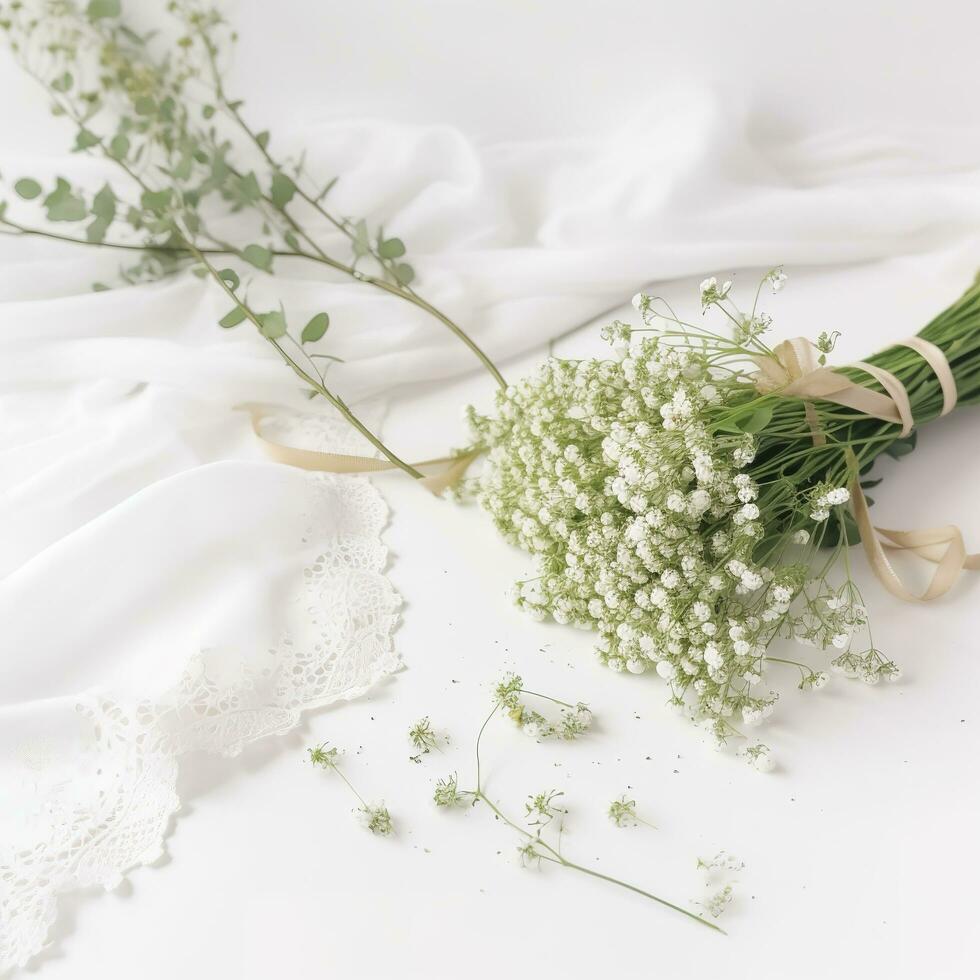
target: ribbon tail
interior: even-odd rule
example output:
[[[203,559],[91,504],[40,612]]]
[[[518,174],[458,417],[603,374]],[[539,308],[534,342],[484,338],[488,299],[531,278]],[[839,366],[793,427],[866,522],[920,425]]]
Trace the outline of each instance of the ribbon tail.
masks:
[[[942,561],[948,550],[949,544],[958,538],[962,541],[962,533],[957,527],[950,525],[944,527],[906,531],[876,527],[877,533],[887,539],[883,544],[886,549],[898,551],[909,551],[926,560],[937,564]],[[964,554],[963,569],[980,570],[980,554],[966,554],[964,545]]]
[[[460,456],[445,460],[449,465],[441,471],[425,477],[419,483],[437,496],[441,495],[444,491],[456,485],[462,478],[471,464],[480,454],[480,450],[475,450]],[[427,464],[421,463],[415,465],[420,466]]]
[[[927,588],[921,595],[916,595],[907,588],[887,557],[885,549],[870,518],[868,503],[857,477],[851,483],[851,504],[863,547],[869,563],[875,575],[890,593],[903,600],[918,602],[929,601],[947,593],[957,580],[964,567],[980,567],[969,564],[961,532],[954,527],[918,532],[883,532],[900,536],[923,534],[930,535],[930,541],[913,547],[899,544],[898,548],[918,552],[924,547],[933,557],[922,555],[938,565]],[[937,540],[936,533],[943,535]],[[979,556],[968,556],[972,559]]]
[[[384,472],[396,469],[391,462],[373,457],[358,456],[304,449],[287,445],[266,437],[261,430],[261,421],[270,414],[259,405],[243,405],[249,411],[254,434],[266,455],[274,461],[306,470],[342,474],[358,474]],[[480,455],[480,450],[474,450],[457,456],[450,456],[420,461],[412,464],[415,468],[442,467],[435,472],[418,480],[418,484],[437,496],[459,482],[472,462]]]

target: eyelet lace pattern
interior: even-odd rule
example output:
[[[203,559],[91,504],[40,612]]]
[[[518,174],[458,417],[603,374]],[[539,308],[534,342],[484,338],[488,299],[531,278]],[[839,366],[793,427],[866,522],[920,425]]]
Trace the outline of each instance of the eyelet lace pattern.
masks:
[[[388,554],[380,537],[387,520],[387,506],[378,491],[364,478],[310,472],[311,493],[305,542],[317,550],[317,558],[305,568],[292,598],[300,627],[284,633],[276,647],[243,662],[224,651],[194,651],[178,683],[160,697],[128,704],[108,691],[91,691],[76,699],[77,733],[72,736],[67,780],[63,743],[50,743],[42,736],[18,748],[34,778],[31,785],[3,805],[16,808],[19,833],[0,843],[0,973],[25,963],[43,948],[56,917],[59,894],[96,885],[114,889],[130,870],[160,857],[169,823],[181,806],[176,789],[180,755],[201,750],[232,756],[255,739],[285,733],[297,725],[303,711],[357,697],[401,664],[391,642],[401,600],[384,574]],[[318,416],[275,422],[276,436],[299,446],[351,453],[364,452],[336,421]]]

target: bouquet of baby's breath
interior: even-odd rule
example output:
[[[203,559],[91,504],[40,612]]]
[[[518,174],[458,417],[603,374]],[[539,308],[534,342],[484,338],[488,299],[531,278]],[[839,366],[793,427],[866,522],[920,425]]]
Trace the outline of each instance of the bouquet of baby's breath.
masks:
[[[489,460],[475,484],[480,501],[505,537],[535,556],[537,575],[516,584],[516,602],[531,614],[599,632],[597,655],[611,669],[639,674],[653,668],[670,686],[670,700],[722,744],[770,715],[778,695],[762,683],[770,663],[799,669],[801,689],[823,687],[828,673],[769,653],[780,636],[831,652],[830,667],[870,683],[899,677],[899,668],[874,646],[864,603],[850,572],[848,547],[859,538],[849,504],[870,482],[862,478],[880,453],[903,454],[915,444],[896,424],[831,401],[787,394],[790,387],[762,383],[786,368],[764,339],[771,320],[757,310],[762,284],[778,290],[786,278],[778,268],[765,276],[749,313],[734,305],[730,284],[708,279],[701,286],[702,312],[715,311],[727,324],[718,330],[680,320],[663,300],[644,295],[634,298],[643,326],[615,322],[603,332],[613,350],[609,359],[550,359],[532,376],[498,394],[495,418],[470,412],[471,427]],[[919,334],[946,355],[961,405],[980,401],[980,288],[975,286]],[[942,413],[945,395],[935,369],[915,350],[896,346],[868,359],[873,370],[890,372],[905,389],[917,425]],[[876,389],[865,368],[840,368],[834,376],[867,394]],[[751,764],[764,771],[774,764],[767,746],[747,744],[742,750]],[[815,345],[821,365],[836,339],[822,334]]]

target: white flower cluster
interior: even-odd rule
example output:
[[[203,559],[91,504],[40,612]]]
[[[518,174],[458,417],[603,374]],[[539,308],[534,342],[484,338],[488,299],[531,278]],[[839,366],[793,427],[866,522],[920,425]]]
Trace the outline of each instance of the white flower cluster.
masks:
[[[809,516],[814,521],[819,523],[827,520],[830,516],[832,507],[847,503],[850,499],[850,491],[844,487],[832,487],[825,484],[820,484],[812,489],[809,496],[811,508]]]
[[[766,711],[773,697],[751,692],[759,677],[766,621],[750,611],[751,599],[775,579],[772,570],[754,563],[751,556],[764,533],[755,484],[743,470],[754,458],[754,438],[747,434],[713,435],[706,426],[706,413],[722,400],[726,382],[713,377],[705,357],[647,338],[632,344],[622,361],[547,361],[535,376],[509,388],[498,401],[499,418],[470,418],[481,441],[491,447],[479,498],[507,538],[538,556],[540,577],[520,584],[516,599],[532,615],[599,631],[599,656],[613,669],[640,673],[652,668],[674,687],[678,697],[689,689],[701,714],[714,720],[743,710]],[[772,603],[788,603],[794,591],[785,580],[772,591]],[[622,325],[614,324],[605,335],[614,346],[630,342]]]
[[[791,562],[785,546],[811,544],[810,532],[800,527],[807,517],[821,521],[849,498],[847,489],[825,483],[795,487],[785,479],[770,479],[762,486],[752,477],[758,437],[718,421],[734,406],[756,397],[743,375],[717,368],[719,357],[708,344],[674,343],[654,328],[637,332],[618,320],[602,331],[614,357],[576,361],[550,358],[531,376],[498,393],[495,417],[467,414],[478,444],[489,452],[478,482],[478,498],[505,537],[537,558],[537,577],[516,584],[515,601],[533,616],[598,631],[597,655],[610,669],[640,674],[651,669],[671,686],[671,699],[719,743],[771,715],[777,695],[759,688],[768,646],[777,635],[794,636],[810,644],[849,650],[851,634],[866,623],[863,607],[842,593],[831,595],[822,578],[812,578],[807,561]],[[731,283],[702,282],[702,300],[717,304],[727,296]],[[656,315],[647,296],[634,298],[648,329]],[[821,688],[828,676],[806,669],[802,688]],[[748,758],[756,769],[768,768],[768,749]],[[871,650],[864,660],[870,667],[889,663]],[[779,270],[768,277],[774,289],[783,284]]]
[[[495,699],[524,734],[533,739],[545,739],[555,737],[565,740],[573,740],[587,733],[592,726],[593,716],[588,705],[583,703],[569,704],[541,695],[535,696],[558,706],[560,714],[559,720],[550,721],[537,711],[526,706],[521,698],[523,691],[521,677],[513,673],[505,675],[495,689]]]

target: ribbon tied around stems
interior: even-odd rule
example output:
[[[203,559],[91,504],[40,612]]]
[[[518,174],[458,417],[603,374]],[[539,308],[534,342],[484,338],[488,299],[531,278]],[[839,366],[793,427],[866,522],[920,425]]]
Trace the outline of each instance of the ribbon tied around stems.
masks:
[[[875,527],[871,521],[868,502],[861,486],[858,462],[849,446],[845,456],[854,473],[850,488],[853,513],[867,558],[877,578],[891,594],[906,601],[927,601],[946,594],[964,569],[980,570],[980,554],[967,554],[961,531],[954,525],[907,531]],[[795,338],[776,345],[771,356],[759,355],[752,358],[759,369],[755,376],[756,389],[761,393],[802,399],[815,446],[826,444],[812,400],[821,400],[851,408],[867,416],[900,425],[902,438],[910,433],[914,425],[908,393],[901,381],[892,373],[865,362],[855,362],[852,366],[870,375],[885,390],[883,394],[861,385],[841,373],[821,364],[817,350],[807,338]],[[943,395],[942,417],[952,411],[957,402],[957,388],[948,361],[940,348],[921,337],[912,337],[893,345],[908,347],[923,357],[937,376]],[[912,552],[937,566],[929,585],[921,595],[907,589],[888,558],[886,550]]]
[[[271,415],[270,407],[253,403],[238,406],[250,413],[253,432],[268,457],[275,461],[307,470],[343,474],[359,474],[383,472],[398,468],[392,463],[380,458],[318,451],[292,447],[266,437],[261,430],[261,421]],[[437,496],[456,484],[479,454],[478,449],[460,454],[421,461],[410,464],[416,469],[429,469],[434,471],[418,480],[418,484]]]

